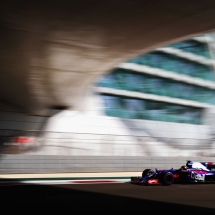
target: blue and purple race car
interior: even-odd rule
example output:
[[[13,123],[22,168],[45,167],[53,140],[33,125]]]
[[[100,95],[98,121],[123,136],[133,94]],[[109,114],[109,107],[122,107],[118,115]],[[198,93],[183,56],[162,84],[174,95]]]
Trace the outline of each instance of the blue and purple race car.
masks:
[[[215,183],[215,163],[213,162],[196,162],[188,161],[187,160],[186,165],[181,166],[181,168],[177,169],[172,168],[167,170],[161,170],[155,169],[155,171],[151,169],[146,169],[142,172],[142,176],[131,177],[131,183],[137,184],[142,185],[140,184],[151,185],[161,184],[164,185],[170,185],[174,183]]]

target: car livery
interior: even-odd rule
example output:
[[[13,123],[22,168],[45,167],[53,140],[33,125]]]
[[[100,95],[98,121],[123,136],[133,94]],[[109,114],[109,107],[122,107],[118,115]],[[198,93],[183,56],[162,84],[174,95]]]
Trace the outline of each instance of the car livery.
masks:
[[[142,172],[142,176],[131,177],[131,181],[129,182],[136,184],[155,185],[159,184],[166,185],[170,185],[174,183],[215,183],[215,163],[211,162],[197,162],[187,161],[185,166],[187,167],[186,169],[178,168],[180,169],[175,169],[173,168],[169,169],[159,170],[155,167],[155,171],[151,169],[146,169]]]

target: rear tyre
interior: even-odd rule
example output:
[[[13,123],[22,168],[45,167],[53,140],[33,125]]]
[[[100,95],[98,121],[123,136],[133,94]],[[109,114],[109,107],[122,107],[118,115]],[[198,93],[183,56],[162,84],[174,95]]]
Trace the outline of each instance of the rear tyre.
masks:
[[[145,169],[142,173],[142,177],[149,176],[153,174],[154,174],[154,170],[150,169]]]

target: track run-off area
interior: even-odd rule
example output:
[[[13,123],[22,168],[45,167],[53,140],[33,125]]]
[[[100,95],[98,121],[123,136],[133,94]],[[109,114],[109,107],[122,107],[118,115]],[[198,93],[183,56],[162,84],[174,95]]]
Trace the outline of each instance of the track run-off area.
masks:
[[[7,184],[7,186],[0,186],[0,193],[1,199],[0,206],[3,212],[4,208],[8,212],[17,212],[41,213],[39,214],[47,213],[76,214],[83,212],[101,212],[107,214],[108,212],[115,213],[145,213],[155,214],[156,213],[175,213],[179,214],[183,213],[202,214],[215,214],[215,184],[174,184],[170,186],[156,185],[152,185],[148,186],[144,185],[136,185],[129,182],[113,183],[108,181],[91,183],[81,183],[77,184],[73,183],[49,184],[38,184],[17,182],[13,184]]]

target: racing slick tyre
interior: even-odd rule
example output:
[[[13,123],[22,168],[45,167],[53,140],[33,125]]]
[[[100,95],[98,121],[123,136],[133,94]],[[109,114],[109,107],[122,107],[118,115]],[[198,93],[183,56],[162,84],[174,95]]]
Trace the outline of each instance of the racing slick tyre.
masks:
[[[167,185],[168,186],[174,183],[174,177],[172,173],[170,172],[164,172],[166,173],[162,173],[160,177],[160,181],[163,185]]]
[[[145,169],[142,173],[142,177],[144,177],[148,175],[148,176],[154,174],[154,170],[150,169]]]

